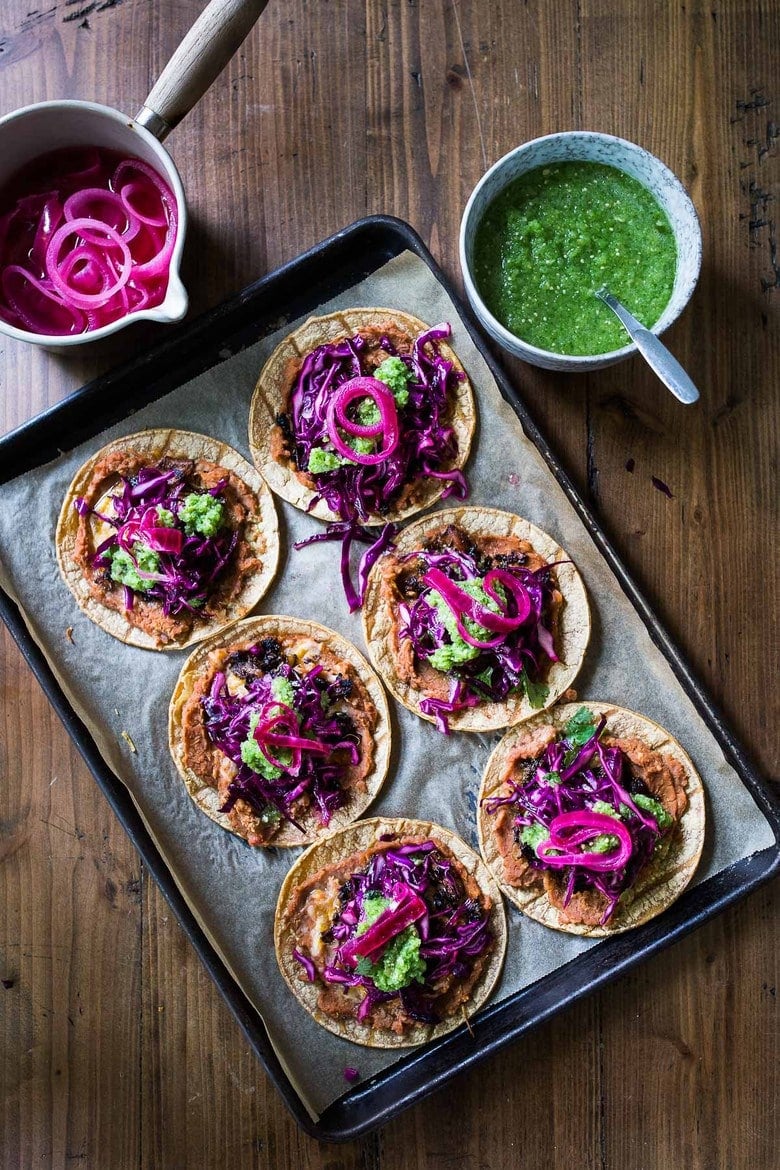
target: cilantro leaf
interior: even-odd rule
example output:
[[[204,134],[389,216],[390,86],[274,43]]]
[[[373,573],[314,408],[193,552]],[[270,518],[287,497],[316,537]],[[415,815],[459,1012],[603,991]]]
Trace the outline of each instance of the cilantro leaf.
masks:
[[[526,669],[524,667],[521,679],[521,685],[532,708],[537,709],[542,709],[546,703],[549,693],[549,688],[546,684],[533,682],[528,676]]]
[[[572,747],[582,747],[593,735],[596,728],[596,720],[587,707],[581,706],[568,722],[564,730],[564,736]]]

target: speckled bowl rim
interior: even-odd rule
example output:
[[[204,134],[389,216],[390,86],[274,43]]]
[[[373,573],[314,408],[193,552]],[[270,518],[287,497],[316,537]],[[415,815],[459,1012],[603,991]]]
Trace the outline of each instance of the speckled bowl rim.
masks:
[[[702,250],[701,226],[696,208],[681,181],[658,157],[630,140],[600,132],[583,130],[562,132],[541,136],[520,144],[505,154],[488,169],[471,192],[462,216],[459,237],[459,261],[468,298],[480,322],[510,353],[533,364],[563,372],[581,372],[610,365],[629,357],[638,351],[633,341],[621,348],[594,355],[563,354],[537,347],[514,334],[499,322],[486,306],[477,288],[467,256],[466,239],[472,225],[473,210],[485,185],[506,167],[510,160],[547,142],[602,142],[611,144],[648,160],[687,206],[695,236],[693,243],[694,260],[689,278],[680,291],[678,308],[667,318],[667,311],[674,298],[674,290],[661,316],[649,332],[659,336],[675,322],[687,306],[698,282],[701,270]],[[678,229],[667,212],[674,234],[679,258]],[[513,174],[504,186],[525,171]],[[607,164],[622,170],[617,162]],[[638,179],[647,190],[647,184]]]

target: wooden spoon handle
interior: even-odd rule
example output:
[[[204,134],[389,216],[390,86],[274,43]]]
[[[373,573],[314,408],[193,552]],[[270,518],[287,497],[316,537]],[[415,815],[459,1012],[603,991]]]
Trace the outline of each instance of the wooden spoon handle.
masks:
[[[204,94],[247,36],[269,0],[211,0],[176,50],[149,94],[136,119],[161,141],[182,119]]]

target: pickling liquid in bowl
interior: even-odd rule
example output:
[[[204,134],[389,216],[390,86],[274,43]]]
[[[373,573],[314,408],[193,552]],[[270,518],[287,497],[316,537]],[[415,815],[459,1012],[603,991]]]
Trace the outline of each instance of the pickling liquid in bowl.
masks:
[[[609,309],[594,296],[597,289],[605,286],[649,329],[659,320],[673,293],[677,260],[675,237],[667,216],[652,194],[638,181],[617,168],[595,162],[571,161],[540,166],[512,180],[488,207],[477,228],[474,243],[473,275],[482,299],[495,318],[518,338],[543,350],[569,355],[599,355],[626,345],[626,333]]]
[[[168,286],[170,262],[178,228],[177,202],[169,186],[154,168],[141,160],[100,147],[72,147],[43,154],[12,176],[0,191],[0,317],[17,328],[39,334],[62,336],[86,333],[136,312],[163,303]]]

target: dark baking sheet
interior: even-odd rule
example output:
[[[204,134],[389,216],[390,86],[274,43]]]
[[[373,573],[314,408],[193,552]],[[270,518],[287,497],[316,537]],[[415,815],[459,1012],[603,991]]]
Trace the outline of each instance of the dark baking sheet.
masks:
[[[408,248],[424,261],[449,293],[502,391],[578,513],[659,647],[733,766],[772,825],[776,843],[693,888],[662,916],[637,930],[606,941],[526,989],[480,1013],[470,1036],[464,1029],[408,1056],[338,1100],[314,1123],[287,1078],[271,1046],[259,1016],[232,979],[197,924],[140,819],[124,786],[104,764],[88,731],[70,707],[15,604],[0,590],[0,613],[116,813],[166,897],[263,1064],[302,1128],[324,1140],[348,1140],[383,1122],[578,997],[601,986],[750,892],[780,868],[780,816],[775,798],[764,785],[646,603],[558,463],[509,382],[491,359],[471,316],[412,228],[395,218],[370,217],[344,230],[196,321],[167,333],[165,341],[136,359],[98,379],[0,441],[0,483],[4,483],[98,433],[222,360],[226,348],[235,353],[280,326],[283,318],[294,319],[347,288]]]

